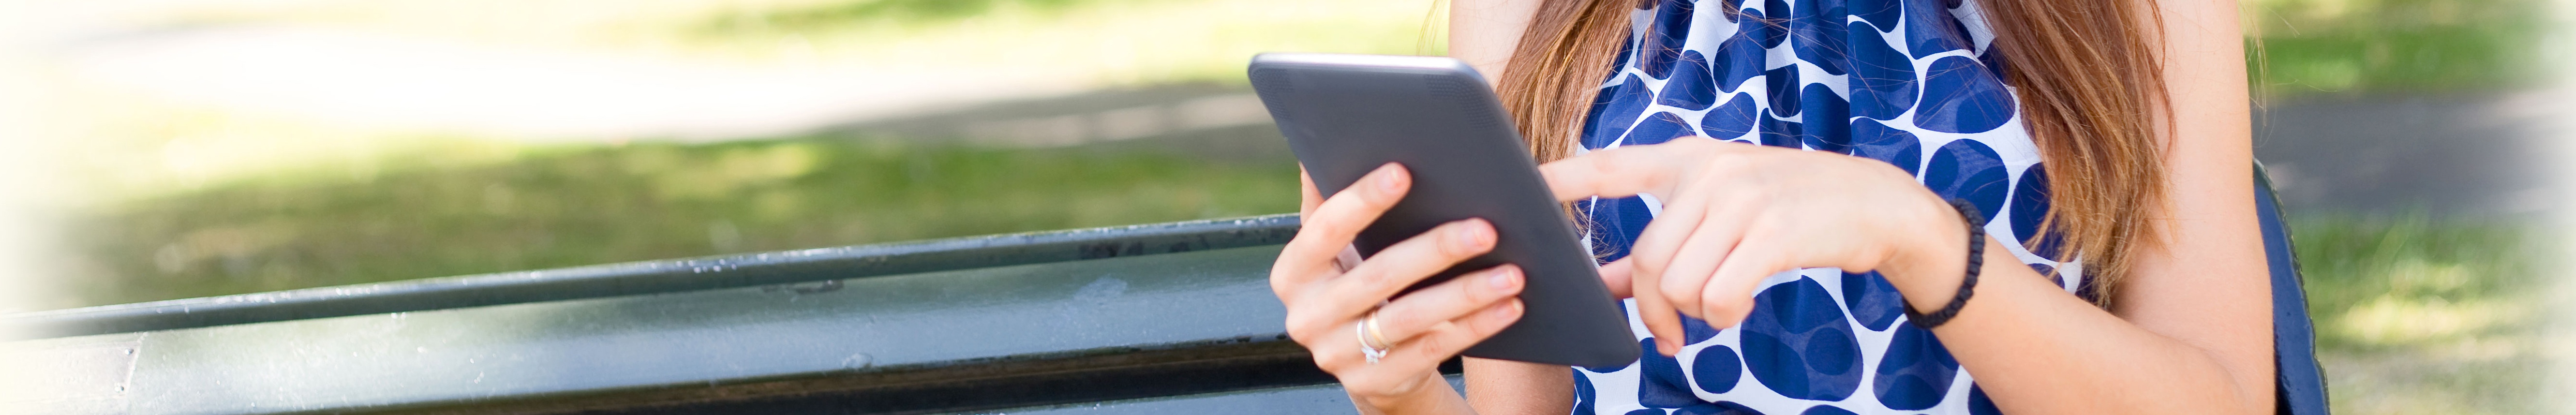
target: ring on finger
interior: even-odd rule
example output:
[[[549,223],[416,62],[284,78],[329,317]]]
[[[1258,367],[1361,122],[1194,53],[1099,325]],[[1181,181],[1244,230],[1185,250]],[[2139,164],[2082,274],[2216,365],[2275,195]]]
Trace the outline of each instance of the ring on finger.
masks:
[[[1372,311],[1363,323],[1363,342],[1373,348],[1384,349],[1391,348],[1392,344],[1385,336],[1381,328],[1380,315],[1379,311]]]
[[[1373,311],[1367,318],[1355,323],[1355,336],[1359,341],[1364,356],[1368,364],[1375,365],[1384,357],[1392,346],[1385,341],[1379,328],[1379,321],[1377,312]]]

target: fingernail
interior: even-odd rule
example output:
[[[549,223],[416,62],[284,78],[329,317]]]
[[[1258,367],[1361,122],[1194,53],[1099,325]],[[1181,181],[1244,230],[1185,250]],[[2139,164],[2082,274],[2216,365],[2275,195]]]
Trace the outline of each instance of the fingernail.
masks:
[[[1503,306],[1492,308],[1486,313],[1487,317],[1496,320],[1504,320],[1521,311],[1522,306],[1520,302],[1516,301],[1512,301]]]
[[[1377,182],[1382,191],[1389,193],[1400,191],[1401,173],[1392,165],[1381,167],[1381,173],[1378,178]]]
[[[1513,283],[1513,277],[1516,272],[1510,267],[1505,267],[1491,272],[1487,279],[1490,287],[1498,291],[1508,290]]]
[[[1477,223],[1470,223],[1458,228],[1456,235],[1463,248],[1473,249],[1483,247],[1490,243],[1487,226],[1479,226],[1481,221]]]

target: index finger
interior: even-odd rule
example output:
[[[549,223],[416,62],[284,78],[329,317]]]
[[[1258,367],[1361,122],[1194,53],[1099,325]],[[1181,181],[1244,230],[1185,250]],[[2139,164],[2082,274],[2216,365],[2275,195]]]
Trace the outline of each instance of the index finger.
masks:
[[[1671,169],[1659,167],[1668,163],[1657,151],[1623,146],[1591,152],[1540,165],[1538,170],[1559,202],[1573,202],[1592,197],[1617,198],[1629,197],[1641,193],[1653,193],[1664,188],[1671,180]]]

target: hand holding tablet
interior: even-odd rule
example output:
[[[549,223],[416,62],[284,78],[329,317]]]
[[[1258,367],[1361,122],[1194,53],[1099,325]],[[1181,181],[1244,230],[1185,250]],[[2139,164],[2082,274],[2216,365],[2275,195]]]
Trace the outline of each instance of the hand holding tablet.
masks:
[[[1274,287],[1290,305],[1289,332],[1316,352],[1319,365],[1435,365],[1453,353],[1474,357],[1578,366],[1615,366],[1634,361],[1641,352],[1618,304],[1595,272],[1595,262],[1545,183],[1507,115],[1479,75],[1455,59],[1433,57],[1305,54],[1265,54],[1253,59],[1250,79],[1321,195],[1332,195],[1316,208],[1273,272]],[[1353,246],[1368,259],[1345,272],[1330,264],[1344,246]]]

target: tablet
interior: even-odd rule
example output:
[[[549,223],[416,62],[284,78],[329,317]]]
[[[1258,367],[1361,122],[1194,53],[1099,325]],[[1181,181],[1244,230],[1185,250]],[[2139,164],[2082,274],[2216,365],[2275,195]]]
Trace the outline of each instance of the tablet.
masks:
[[[1597,275],[1595,259],[1587,250],[1561,204],[1556,203],[1511,120],[1481,76],[1458,60],[1443,57],[1274,53],[1255,56],[1249,68],[1250,81],[1322,195],[1333,195],[1388,161],[1404,164],[1415,178],[1409,194],[1357,236],[1356,249],[1365,256],[1450,221],[1481,217],[1493,223],[1499,237],[1492,251],[1459,264],[1407,289],[1416,290],[1466,273],[1508,263],[1522,267],[1528,280],[1520,296],[1526,311],[1518,322],[1464,352],[1464,356],[1588,367],[1622,366],[1636,360],[1643,350],[1627,325],[1620,302],[1612,297]]]

